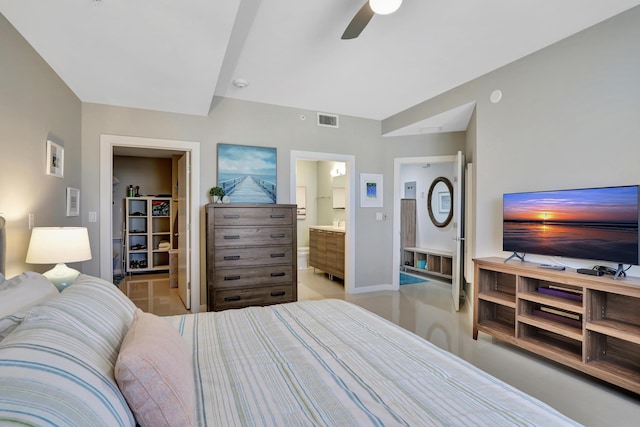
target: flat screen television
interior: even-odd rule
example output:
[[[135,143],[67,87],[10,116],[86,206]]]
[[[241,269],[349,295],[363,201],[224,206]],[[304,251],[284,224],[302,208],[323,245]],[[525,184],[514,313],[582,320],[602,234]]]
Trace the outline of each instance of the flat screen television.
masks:
[[[639,265],[639,240],[638,235],[639,213],[639,186],[620,186],[612,187],[503,194],[503,250],[508,252],[543,255],[614,262],[620,264]]]

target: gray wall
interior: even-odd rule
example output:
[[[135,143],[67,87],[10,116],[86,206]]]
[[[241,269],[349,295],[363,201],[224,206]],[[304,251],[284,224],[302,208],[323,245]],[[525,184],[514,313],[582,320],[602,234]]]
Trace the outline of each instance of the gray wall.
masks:
[[[345,176],[331,177],[331,171],[335,169],[339,162],[335,162],[319,161],[318,163],[316,180],[317,184],[318,199],[317,208],[317,225],[332,225],[334,220],[345,221],[345,209],[333,209],[333,187],[345,187]]]
[[[426,166],[419,164],[404,165],[401,169],[400,178],[402,183],[416,181],[416,246],[418,247],[441,251],[454,252],[456,247],[454,239],[455,231],[452,220],[447,226],[442,227],[438,227],[434,225],[429,216],[428,209],[428,196],[429,190],[434,180],[439,177],[446,177],[452,184],[454,181],[454,175],[455,163],[450,162],[436,163]],[[437,198],[437,194],[434,193],[432,197]],[[452,198],[452,202],[456,199]]]
[[[81,226],[81,217],[66,217],[66,186],[81,189],[81,146],[80,142],[81,116],[81,103],[56,74],[17,32],[4,16],[0,13],[0,212],[7,220],[7,278],[29,269],[42,272],[51,269],[52,265],[29,265],[24,262],[30,236],[28,225],[28,214],[33,212],[36,226]],[[64,178],[45,175],[46,142],[47,138],[64,147]],[[81,191],[81,202],[86,193]],[[71,263],[71,267],[80,267]]]
[[[317,218],[317,187],[316,183],[317,169],[318,162],[313,160],[298,160],[296,168],[296,186],[305,187],[306,195],[306,214],[305,219],[297,220],[297,243],[298,247],[309,247],[309,226],[318,225]]]
[[[113,176],[119,179],[119,183],[113,185],[113,201],[112,216],[113,224],[112,228],[114,237],[122,237],[123,224],[126,210],[125,198],[127,197],[129,185],[140,187],[139,192],[141,196],[149,195],[168,194],[172,194],[172,159],[168,158],[140,157],[124,156],[113,156]]]
[[[464,147],[464,134],[434,135],[406,138],[383,138],[380,134],[380,122],[346,116],[340,117],[340,129],[320,127],[312,120],[301,120],[299,116],[314,117],[316,112],[229,99],[220,99],[208,117],[200,117],[91,104],[82,104],[83,180],[87,195],[83,200],[83,209],[97,211],[99,204],[99,146],[100,134],[111,134],[201,142],[201,186],[205,190],[216,182],[216,145],[220,142],[247,145],[277,147],[278,179],[278,203],[288,203],[295,196],[290,194],[290,150],[343,154],[355,156],[356,173],[383,173],[386,180],[383,209],[359,208],[359,193],[356,199],[355,215],[356,257],[355,288],[391,283],[392,235],[392,198],[393,158],[398,156],[421,156],[451,154]],[[95,256],[93,261],[85,263],[85,271],[91,274],[99,274],[99,260]],[[99,234],[98,224],[89,224],[92,240],[98,241]],[[386,212],[388,221],[375,221],[376,211]],[[208,201],[204,191],[199,197],[202,206]],[[202,255],[201,263],[204,269],[203,238],[201,243]],[[203,214],[201,210],[201,226],[204,231]]]
[[[333,219],[345,221],[345,209],[333,209],[332,198],[332,187],[345,187],[345,176],[341,176],[332,178],[330,174],[331,170],[336,168],[339,163],[345,165],[341,162],[337,162],[310,160],[298,160],[296,170],[296,185],[306,187],[306,218],[297,222],[298,229],[297,232],[298,238],[297,243],[298,247],[309,247],[309,227],[317,225],[332,225]]]
[[[477,104],[467,140],[467,155],[474,161],[476,210],[475,239],[477,256],[505,256],[501,249],[502,223],[502,194],[508,192],[640,184],[640,169],[637,162],[640,157],[640,85],[638,79],[640,70],[640,6],[542,50],[383,121],[383,129],[392,130],[400,126],[475,100]],[[551,259],[574,267],[593,266],[593,261]],[[503,90],[503,100],[497,104],[490,103],[489,96],[494,89]],[[528,255],[528,259],[548,262],[549,258]],[[640,271],[635,266],[629,273],[640,277]]]
[[[101,133],[194,141],[201,142],[201,183],[204,190],[215,184],[216,143],[220,142],[278,147],[278,201],[289,202],[289,152],[295,150],[355,155],[357,173],[383,173],[385,178],[384,209],[356,208],[356,288],[391,282],[391,236],[393,157],[450,155],[462,148],[474,163],[476,210],[475,239],[477,256],[501,255],[501,197],[504,192],[639,183],[640,169],[636,167],[640,146],[636,141],[640,132],[640,85],[636,84],[640,69],[640,7],[628,12],[380,122],[341,116],[340,129],[318,128],[312,120],[300,121],[301,113],[313,118],[316,112],[227,99],[218,100],[208,118],[81,103],[4,18],[0,16],[0,70],[0,114],[1,174],[0,209],[9,219],[9,273],[21,271],[28,241],[27,213],[35,212],[37,225],[77,225],[80,220],[89,228],[94,260],[83,264],[83,272],[99,274],[98,249],[99,223],[87,223],[87,211],[99,211],[99,186],[99,139]],[[380,130],[394,129],[475,100],[478,104],[468,132],[414,137],[382,138]],[[44,175],[45,139],[51,138],[65,147],[65,176],[62,180]],[[81,218],[64,217],[64,190],[68,185],[81,189]],[[498,88],[505,93],[499,105],[488,102],[489,93]],[[387,221],[375,221],[376,211],[387,213]],[[202,206],[208,201],[205,191],[199,197]]]

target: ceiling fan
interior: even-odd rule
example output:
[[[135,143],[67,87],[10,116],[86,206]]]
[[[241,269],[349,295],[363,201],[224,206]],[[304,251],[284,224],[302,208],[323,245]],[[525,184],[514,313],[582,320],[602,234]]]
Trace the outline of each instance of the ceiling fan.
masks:
[[[403,0],[368,0],[356,14],[347,27],[341,38],[342,40],[352,39],[358,37],[375,14],[385,15],[395,12],[400,6]]]

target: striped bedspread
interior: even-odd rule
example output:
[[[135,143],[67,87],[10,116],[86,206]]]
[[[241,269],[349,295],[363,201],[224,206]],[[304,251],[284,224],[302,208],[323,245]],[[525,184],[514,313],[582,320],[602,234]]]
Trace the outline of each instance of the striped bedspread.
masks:
[[[551,426],[578,425],[548,406],[479,370],[453,355],[434,346],[417,336],[359,307],[340,300],[323,300],[219,312],[166,317],[192,347],[197,391],[199,426],[364,426],[369,425],[458,426]]]

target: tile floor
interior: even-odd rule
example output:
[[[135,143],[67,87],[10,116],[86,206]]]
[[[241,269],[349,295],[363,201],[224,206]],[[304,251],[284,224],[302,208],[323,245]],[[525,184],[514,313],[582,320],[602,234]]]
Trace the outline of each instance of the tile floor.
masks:
[[[501,342],[481,333],[477,341],[472,339],[472,315],[464,303],[459,313],[452,310],[450,285],[432,280],[428,282],[401,286],[399,292],[385,291],[345,296],[342,281],[331,281],[321,272],[312,269],[299,271],[298,300],[333,298],[345,299],[359,305],[455,354],[496,377],[549,404],[578,422],[588,426],[640,426],[640,397],[539,357]],[[169,289],[168,279],[134,276],[119,284],[142,309],[162,315],[178,314],[186,311],[177,296],[177,289]]]
[[[134,303],[138,307],[144,311],[153,313],[162,316],[190,313],[186,309],[179,296],[177,288],[170,288],[169,277],[168,273],[161,273],[159,274],[145,274],[126,276],[121,280],[118,286]]]

